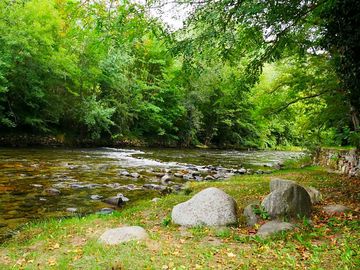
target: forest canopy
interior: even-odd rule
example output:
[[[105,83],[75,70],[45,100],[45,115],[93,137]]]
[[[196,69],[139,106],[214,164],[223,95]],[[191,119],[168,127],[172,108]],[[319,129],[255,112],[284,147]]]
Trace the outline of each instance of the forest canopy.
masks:
[[[359,34],[359,4],[356,0],[266,1],[256,0],[178,1],[177,5],[192,6],[183,28],[172,31],[162,21],[151,15],[149,10],[166,5],[168,1],[150,1],[146,6],[133,1],[23,0],[0,0],[0,131],[4,134],[15,132],[48,135],[64,134],[69,138],[116,141],[138,140],[151,144],[170,146],[190,146],[201,145],[222,147],[265,148],[282,146],[345,145],[360,146],[359,115],[360,101],[359,78]]]

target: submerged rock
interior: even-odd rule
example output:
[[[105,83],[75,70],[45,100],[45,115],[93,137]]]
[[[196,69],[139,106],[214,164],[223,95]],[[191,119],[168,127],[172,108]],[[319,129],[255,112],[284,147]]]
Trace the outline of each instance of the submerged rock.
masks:
[[[70,187],[74,189],[79,189],[86,188],[86,186],[81,184],[77,184],[73,183],[74,184],[70,184]]]
[[[48,188],[44,190],[45,192],[46,193],[50,195],[59,195],[61,193],[60,190],[53,188]]]
[[[142,227],[136,226],[130,226],[128,227],[123,227],[112,229],[110,229],[106,231],[100,236],[99,241],[100,242],[109,245],[113,245],[134,240],[143,240],[148,238],[148,235],[146,231]]]
[[[233,171],[237,174],[244,174],[248,171],[244,168],[241,168],[238,170]]]
[[[183,179],[187,181],[189,180],[193,180],[194,179],[193,175],[188,173],[188,174],[183,175]]]
[[[224,226],[236,223],[237,221],[237,206],[235,200],[227,194],[221,190],[216,188],[208,188],[198,193],[189,200],[183,203],[181,203],[175,206],[172,211],[172,219],[173,223],[184,226],[195,226],[199,225],[218,226]]]
[[[103,196],[99,195],[92,195],[89,197],[93,200],[99,200],[103,198]]]
[[[161,177],[161,182],[164,186],[164,184],[168,184],[171,180],[171,176],[167,174],[165,174],[165,175]]]
[[[154,184],[144,184],[143,187],[149,189],[157,190],[161,191],[167,189],[168,187],[166,186]]]
[[[135,172],[130,174],[131,177],[136,179],[139,178],[140,178],[140,174]]]
[[[122,171],[120,174],[123,176],[130,176],[130,173],[127,171]]]
[[[79,210],[77,208],[69,207],[71,208],[66,208],[66,211],[71,213],[75,213]]]
[[[106,214],[110,214],[114,212],[114,209],[110,208],[103,208],[99,211],[95,213],[97,214],[101,214],[105,215]]]
[[[263,237],[266,237],[271,235],[272,234],[277,233],[282,231],[291,230],[294,228],[293,224],[287,222],[273,221],[269,221],[260,227],[256,235]]]

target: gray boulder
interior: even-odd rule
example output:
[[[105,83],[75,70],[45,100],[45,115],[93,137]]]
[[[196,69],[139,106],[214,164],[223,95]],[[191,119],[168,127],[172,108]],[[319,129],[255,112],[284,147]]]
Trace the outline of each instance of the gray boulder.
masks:
[[[260,236],[261,237],[266,237],[271,235],[272,234],[277,233],[279,232],[293,229],[294,227],[291,223],[276,221],[269,221],[260,227],[256,235]]]
[[[339,214],[344,213],[350,211],[350,208],[347,207],[343,205],[337,204],[333,204],[335,205],[330,205],[323,207],[323,210],[328,214]]]
[[[276,189],[269,194],[262,202],[262,205],[271,217],[286,216],[292,217],[303,216],[309,216],[311,212],[311,206],[312,206],[310,197],[306,190],[302,187],[296,184],[292,184],[290,185],[286,185],[282,188]]]
[[[271,192],[277,189],[288,187],[293,184],[297,184],[295,181],[278,178],[275,178],[270,181],[270,190]],[[308,193],[310,197],[312,204],[315,204],[321,201],[322,197],[321,193],[316,189],[312,187],[304,187],[305,189]]]
[[[270,182],[270,192],[274,191],[275,190],[280,188],[284,188],[289,186],[293,184],[296,184],[296,182],[289,180],[278,178],[272,178]]]
[[[116,206],[120,206],[124,204],[124,203],[129,201],[129,199],[122,194],[120,193],[118,194],[117,195],[117,196],[106,198],[104,201],[105,203]]]
[[[316,204],[322,200],[322,194],[316,189],[312,187],[304,187],[305,189],[308,193],[310,197],[312,204]]]
[[[148,235],[146,231],[141,227],[137,226],[130,226],[128,227],[123,227],[112,229],[110,229],[106,231],[100,236],[99,241],[100,242],[109,245],[116,245],[120,243],[126,242],[134,240],[140,240],[147,239]]]
[[[243,213],[246,218],[247,224],[249,226],[253,226],[258,222],[258,218],[254,211],[254,207],[258,206],[255,204],[251,204],[246,207],[245,208]]]
[[[175,206],[172,211],[172,219],[173,223],[184,226],[195,226],[199,225],[216,226],[223,226],[236,223],[237,221],[237,206],[235,200],[223,191],[217,188],[208,188],[198,193],[189,200],[183,203],[181,203]]]

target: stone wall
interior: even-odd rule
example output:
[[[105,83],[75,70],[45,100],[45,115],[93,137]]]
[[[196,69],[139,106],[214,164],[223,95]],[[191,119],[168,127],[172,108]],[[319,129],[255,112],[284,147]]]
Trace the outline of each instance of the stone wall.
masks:
[[[314,163],[318,165],[324,166],[346,175],[353,176],[360,176],[360,151],[355,149],[351,150],[346,150],[324,149],[320,149],[314,157]]]

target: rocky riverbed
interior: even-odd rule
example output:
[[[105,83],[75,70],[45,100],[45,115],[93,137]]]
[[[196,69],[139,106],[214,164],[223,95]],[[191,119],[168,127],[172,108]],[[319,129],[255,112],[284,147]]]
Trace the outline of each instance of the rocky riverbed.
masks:
[[[260,173],[267,173],[280,168],[284,160],[298,157],[302,153],[292,152],[282,152],[266,151],[250,152],[215,150],[186,150],[164,149],[148,149],[142,150],[103,148],[91,149],[56,149],[42,148],[36,149],[0,148],[0,235],[8,234],[21,225],[33,220],[49,217],[60,217],[79,214],[85,214],[97,212],[106,214],[115,209],[119,209],[126,204],[141,198],[146,198],[150,200],[168,193],[177,192],[182,189],[185,183],[189,181],[207,181],[224,180],[234,175]]]

